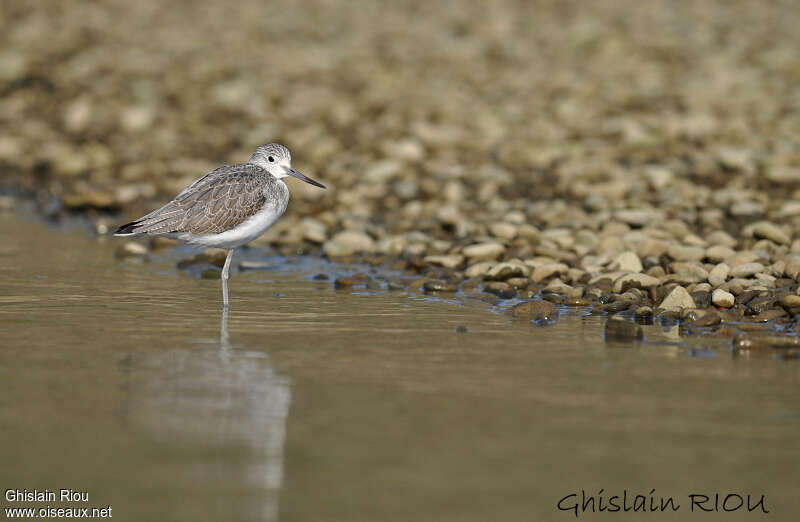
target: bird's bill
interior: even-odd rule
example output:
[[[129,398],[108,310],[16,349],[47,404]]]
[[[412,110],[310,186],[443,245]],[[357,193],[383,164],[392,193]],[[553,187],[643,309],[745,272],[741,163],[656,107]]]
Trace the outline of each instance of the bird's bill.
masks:
[[[287,170],[287,174],[310,184],[324,189],[326,188],[324,185],[304,175],[298,171],[292,168]]]

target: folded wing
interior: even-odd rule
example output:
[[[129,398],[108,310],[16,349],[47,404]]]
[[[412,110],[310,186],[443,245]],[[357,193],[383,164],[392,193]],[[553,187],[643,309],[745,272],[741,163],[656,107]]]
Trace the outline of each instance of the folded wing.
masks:
[[[270,175],[255,165],[246,163],[233,166],[222,166],[208,173],[194,182],[171,201],[162,207],[138,219],[119,228],[115,235],[162,235],[186,232],[196,235],[215,234],[230,230],[246,220],[264,206],[266,199],[264,192],[265,183]]]

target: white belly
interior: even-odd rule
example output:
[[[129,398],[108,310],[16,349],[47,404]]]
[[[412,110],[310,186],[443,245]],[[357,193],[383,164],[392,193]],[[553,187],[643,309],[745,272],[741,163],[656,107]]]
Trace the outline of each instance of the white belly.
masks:
[[[257,238],[267,230],[279,219],[286,209],[288,202],[288,189],[285,189],[287,193],[286,199],[282,202],[269,201],[254,215],[232,229],[218,234],[197,235],[189,233],[176,233],[175,238],[192,245],[208,247],[231,249],[242,246]]]

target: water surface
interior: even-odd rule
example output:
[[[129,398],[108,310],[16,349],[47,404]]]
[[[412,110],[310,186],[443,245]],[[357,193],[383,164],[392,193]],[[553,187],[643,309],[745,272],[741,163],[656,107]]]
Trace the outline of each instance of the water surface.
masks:
[[[10,213],[0,213],[0,483],[4,488],[88,491],[89,501],[52,506],[111,506],[116,520],[455,521],[575,520],[574,513],[557,510],[558,499],[585,489],[587,495],[639,494],[674,497],[681,510],[657,515],[579,513],[580,518],[685,520],[695,515],[707,520],[750,520],[763,516],[747,512],[691,514],[688,493],[764,495],[773,520],[795,520],[800,512],[796,491],[800,482],[798,364],[769,357],[732,358],[723,339],[706,338],[689,346],[675,328],[648,327],[642,345],[608,345],[602,339],[604,317],[568,312],[546,329],[511,319],[480,304],[460,305],[391,291],[336,291],[329,282],[312,281],[310,275],[341,269],[310,258],[284,258],[253,250],[238,257],[268,262],[264,269],[237,272],[230,283],[233,307],[227,318],[221,313],[219,281],[196,278],[174,267],[177,260],[191,254],[179,248],[158,252],[146,261],[114,258],[120,240],[92,238],[77,227],[54,227]],[[42,506],[46,503],[9,503],[2,506]]]

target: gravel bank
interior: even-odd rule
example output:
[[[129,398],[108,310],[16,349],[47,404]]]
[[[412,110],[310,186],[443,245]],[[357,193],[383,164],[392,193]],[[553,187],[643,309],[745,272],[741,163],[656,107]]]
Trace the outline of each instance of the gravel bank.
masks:
[[[497,299],[542,295],[549,301],[617,313],[683,317],[687,324],[714,313],[703,328],[720,328],[728,322],[767,323],[779,331],[794,332],[800,312],[800,78],[798,72],[800,11],[790,2],[618,1],[596,3],[552,1],[448,4],[410,1],[355,6],[326,1],[274,3],[240,1],[236,7],[189,2],[5,3],[0,7],[0,166],[2,191],[32,195],[48,216],[77,211],[94,217],[102,233],[121,215],[134,217],[166,200],[194,178],[221,163],[242,162],[261,142],[278,140],[292,148],[295,166],[331,187],[326,192],[294,182],[289,212],[256,244],[323,254],[342,260],[364,260],[419,274],[429,292],[449,290],[470,280]]]

